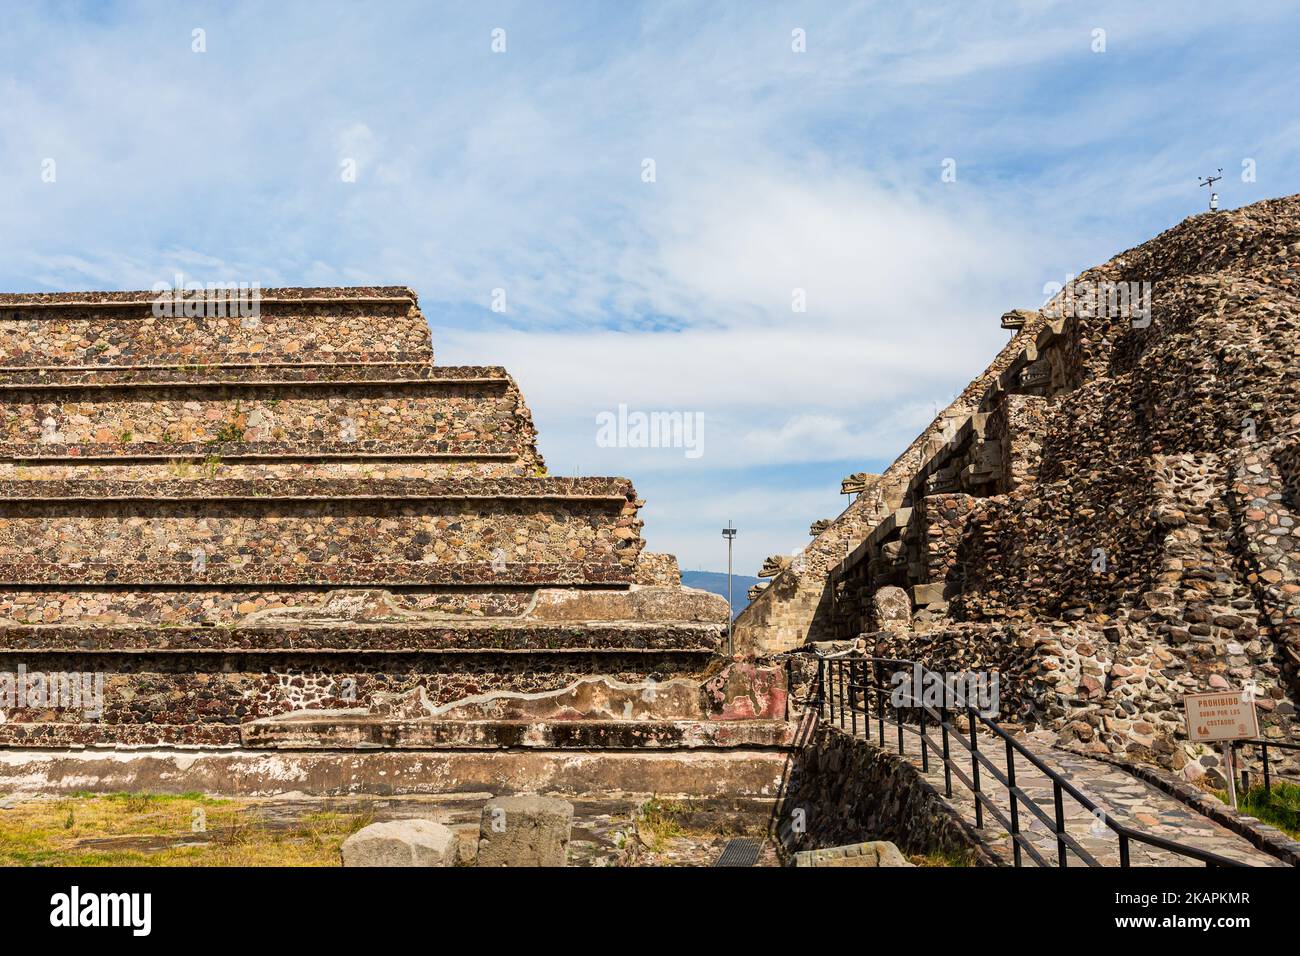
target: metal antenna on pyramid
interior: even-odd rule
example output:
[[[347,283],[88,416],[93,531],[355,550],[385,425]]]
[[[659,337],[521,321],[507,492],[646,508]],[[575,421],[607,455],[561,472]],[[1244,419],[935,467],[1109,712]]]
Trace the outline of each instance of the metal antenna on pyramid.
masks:
[[[728,629],[727,633],[728,651],[729,656],[734,655],[733,628],[733,608],[732,591],[733,563],[733,545],[737,532],[733,525],[732,521],[729,520],[727,528],[722,529],[722,535],[727,542],[728,553],[727,596],[729,608]]]
[[[1212,187],[1214,183],[1222,179],[1222,168],[1217,168],[1218,175],[1205,177],[1199,182],[1198,186],[1208,186]],[[1211,189],[1209,204],[1210,211],[1217,211],[1219,202],[1218,194]]]

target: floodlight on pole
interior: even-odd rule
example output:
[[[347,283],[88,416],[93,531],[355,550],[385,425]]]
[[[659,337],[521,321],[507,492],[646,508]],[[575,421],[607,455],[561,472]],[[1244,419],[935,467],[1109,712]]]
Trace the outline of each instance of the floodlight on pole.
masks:
[[[737,531],[729,520],[727,528],[722,529],[722,535],[727,541],[728,552],[727,593],[728,606],[729,610],[727,639],[728,643],[728,657],[734,653],[733,640],[733,611],[732,588],[733,560],[733,544]]]

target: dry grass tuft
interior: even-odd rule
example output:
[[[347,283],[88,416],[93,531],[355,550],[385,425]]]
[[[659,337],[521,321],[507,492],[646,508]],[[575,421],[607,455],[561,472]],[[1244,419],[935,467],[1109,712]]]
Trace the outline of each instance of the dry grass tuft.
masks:
[[[340,844],[350,835],[374,820],[373,810],[363,806],[359,812],[316,811],[286,823],[266,820],[253,802],[211,798],[199,795],[120,794],[76,794],[69,797],[23,803],[0,814],[0,866],[338,866]]]

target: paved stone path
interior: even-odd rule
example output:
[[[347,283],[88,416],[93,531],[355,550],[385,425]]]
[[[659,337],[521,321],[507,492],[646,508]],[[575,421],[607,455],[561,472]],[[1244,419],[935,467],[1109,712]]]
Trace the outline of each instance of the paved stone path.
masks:
[[[1023,746],[1068,781],[1116,821],[1143,832],[1173,840],[1255,866],[1286,866],[1282,861],[1253,847],[1248,841],[1158,789],[1109,764],[1052,748],[1031,734],[1015,738]],[[1118,836],[1066,792],[1062,801],[1067,832],[1104,866],[1119,866]],[[1017,786],[1031,796],[1050,819],[1054,819],[1053,783],[1047,776],[1018,755],[1015,761]],[[1054,831],[1022,806],[1019,815],[1020,830],[1051,866],[1057,865],[1057,843]],[[1201,866],[1205,864],[1131,839],[1129,844],[1130,866]],[[985,810],[981,836],[986,848],[1010,864],[1013,845],[1008,830]],[[954,773],[950,803],[972,827],[975,823],[975,797]],[[1008,789],[981,767],[981,789],[1009,821],[1011,815]],[[978,734],[979,749],[1006,776],[1005,742],[984,731]],[[904,725],[904,754],[920,770],[921,750],[918,729]],[[927,778],[941,794],[945,791],[942,755],[931,750]],[[965,774],[971,776],[970,752],[950,737],[950,754]],[[897,726],[886,720],[884,746],[897,753]],[[1067,866],[1085,866],[1087,862],[1067,848]],[[938,729],[927,727],[927,736],[937,743],[940,739]],[[1038,865],[1027,852],[1023,854],[1022,866]],[[870,740],[878,742],[877,726],[873,719]],[[863,726],[859,719],[858,736],[863,737]]]

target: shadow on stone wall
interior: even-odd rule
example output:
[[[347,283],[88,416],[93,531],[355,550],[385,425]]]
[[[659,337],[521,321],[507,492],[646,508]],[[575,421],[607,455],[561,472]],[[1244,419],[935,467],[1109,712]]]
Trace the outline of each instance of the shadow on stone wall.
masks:
[[[774,820],[774,837],[786,862],[797,852],[859,842],[881,840],[893,841],[906,854],[936,855],[952,860],[969,859],[973,865],[993,865],[971,829],[906,759],[841,732],[818,720],[800,736],[800,745],[791,756],[785,789]],[[816,719],[809,711],[809,723]]]

